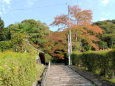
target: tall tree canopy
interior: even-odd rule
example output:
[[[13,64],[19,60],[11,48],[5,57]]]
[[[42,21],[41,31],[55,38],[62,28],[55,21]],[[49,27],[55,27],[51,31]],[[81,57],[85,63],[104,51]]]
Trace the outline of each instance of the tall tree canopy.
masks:
[[[4,32],[4,22],[0,17],[0,41],[3,41],[5,37]]]
[[[0,29],[3,29],[4,27],[4,22],[0,17]]]
[[[115,20],[108,20],[104,21],[99,21],[94,23],[93,25],[97,25],[101,28],[103,29],[103,33],[105,34],[101,35],[97,36],[101,39],[101,42],[99,42],[99,45],[101,49],[106,48],[115,48]],[[102,48],[102,46],[103,46],[103,47]]]
[[[97,27],[99,26],[93,25],[92,27],[92,21],[91,23],[92,18],[92,14],[91,10],[82,10],[77,6],[73,6],[69,7],[70,12],[69,10],[70,17],[67,16],[69,15],[63,15],[65,14],[56,17],[53,19],[55,19],[51,25],[56,25],[56,26],[60,25],[65,28],[62,29],[64,30],[68,28],[68,30],[72,30],[73,31],[75,36],[77,37],[75,38],[79,38],[86,41],[97,50],[98,50],[98,48],[97,44],[93,43],[96,41],[100,41],[99,40],[96,36],[98,35],[96,34],[102,34],[102,32],[101,28]],[[69,29],[68,27],[69,25]]]
[[[24,44],[26,43],[23,41],[28,39],[32,45],[33,44],[35,46],[43,49],[44,48],[46,43],[48,42],[48,38],[47,37],[49,36],[50,32],[49,28],[46,24],[41,22],[42,21],[38,21],[31,19],[27,19],[29,20],[25,20],[20,23],[17,23],[9,25],[7,28],[3,29],[5,31],[1,31],[5,33],[6,30],[7,32],[7,40],[11,41],[13,45],[12,44],[11,49],[12,47],[17,51],[23,51],[24,49]],[[6,40],[1,40],[4,41]]]

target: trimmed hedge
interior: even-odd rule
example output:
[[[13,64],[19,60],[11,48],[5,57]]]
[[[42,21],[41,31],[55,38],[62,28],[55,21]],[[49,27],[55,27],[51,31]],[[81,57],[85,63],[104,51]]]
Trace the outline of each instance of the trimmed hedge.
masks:
[[[32,86],[32,83],[36,80],[39,75],[39,78],[42,72],[43,72],[44,66],[40,66],[39,64],[39,68],[36,63],[35,57],[30,56],[28,53],[23,53],[9,52],[5,52],[1,53],[0,51],[0,86]]]
[[[91,72],[93,72],[102,76],[107,79],[112,78],[114,74],[115,68],[115,50],[110,50],[112,51],[92,51],[81,53],[73,53],[71,56],[72,61],[73,65],[76,65],[80,67],[85,67],[85,69]]]

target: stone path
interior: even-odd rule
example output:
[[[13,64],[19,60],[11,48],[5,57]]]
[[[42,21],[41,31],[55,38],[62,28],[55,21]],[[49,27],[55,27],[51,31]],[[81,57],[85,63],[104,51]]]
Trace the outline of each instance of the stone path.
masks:
[[[94,85],[87,80],[78,74],[68,67],[63,65],[52,65],[49,70],[48,75],[46,81],[46,86],[92,86]]]

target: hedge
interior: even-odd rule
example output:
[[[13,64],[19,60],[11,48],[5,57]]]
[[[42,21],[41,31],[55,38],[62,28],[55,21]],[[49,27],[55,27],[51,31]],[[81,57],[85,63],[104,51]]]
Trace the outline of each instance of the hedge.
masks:
[[[40,76],[43,71],[44,67],[39,65],[39,68],[36,63],[35,57],[31,56],[27,53],[22,53],[10,52],[6,51],[8,52],[6,52],[1,53],[0,51],[0,86],[32,86],[32,84],[36,79],[39,75]]]
[[[93,72],[102,76],[103,76],[103,77],[108,79],[113,77],[114,76],[115,66],[115,50],[110,50],[112,51],[108,50],[110,51],[92,51],[81,53],[74,53],[71,55],[72,63],[73,65],[77,65],[79,67],[83,67],[87,70],[91,72]]]

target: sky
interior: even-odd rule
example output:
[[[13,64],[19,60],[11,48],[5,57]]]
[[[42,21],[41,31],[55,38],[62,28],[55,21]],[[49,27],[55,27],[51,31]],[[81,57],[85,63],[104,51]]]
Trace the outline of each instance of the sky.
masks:
[[[4,22],[6,27],[11,24],[14,24],[22,21],[26,19],[31,19],[40,20],[40,21],[49,25],[53,22],[54,18],[55,17],[62,14],[67,14],[68,11],[67,6],[68,5],[72,6],[75,5],[79,5],[79,7],[83,10],[88,9],[92,10],[93,14],[93,22],[105,20],[110,20],[115,19],[115,0],[0,0],[0,16]],[[50,30],[55,31],[58,29],[55,27],[50,26]]]

